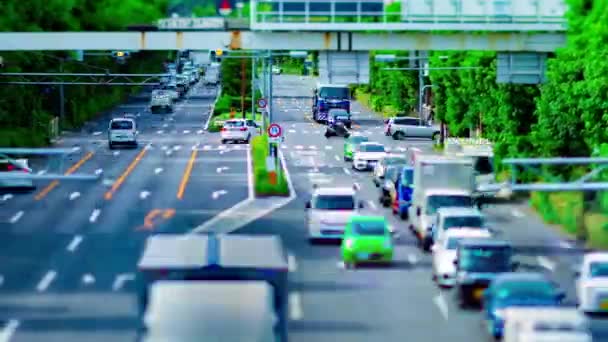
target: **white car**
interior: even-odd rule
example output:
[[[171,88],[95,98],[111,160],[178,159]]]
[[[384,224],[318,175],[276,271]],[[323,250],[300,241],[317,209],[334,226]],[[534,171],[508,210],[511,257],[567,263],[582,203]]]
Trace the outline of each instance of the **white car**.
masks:
[[[512,307],[506,309],[504,317],[505,323],[503,338],[503,342],[530,342],[534,341],[567,342],[590,342],[593,340],[590,329],[590,322],[584,315],[574,308],[562,307]]]
[[[137,139],[137,134],[138,136],[135,120],[130,118],[116,118],[111,120],[109,124],[108,139],[109,148],[112,149],[118,145],[128,145],[132,146],[137,147],[138,144]]]
[[[373,181],[376,186],[380,186],[383,182],[386,168],[393,165],[400,165],[407,166],[407,159],[405,155],[395,154],[386,154],[375,167],[373,171]]]
[[[282,73],[282,69],[278,66],[277,65],[273,65],[272,68],[272,73],[278,75],[280,75]]]
[[[387,155],[384,145],[376,142],[363,142],[356,147],[353,156],[352,168],[358,171],[370,170],[374,168],[380,160],[384,158]]]
[[[221,130],[221,143],[224,144],[229,141],[249,143],[250,139],[258,134],[259,130],[259,125],[255,121],[247,119],[231,119],[224,122],[223,128]]]
[[[306,208],[307,212],[306,219],[309,235],[309,239],[312,243],[320,239],[342,239],[346,225],[351,217],[359,213],[359,209],[363,209],[363,204],[358,198],[356,188],[340,187],[324,187],[318,188],[315,186],[311,200],[306,203]]]
[[[169,95],[172,101],[177,101],[179,98],[179,93],[177,88],[177,84],[174,82],[170,82],[170,83],[163,87],[163,90],[167,92]]]
[[[486,224],[484,216],[479,209],[468,207],[440,207],[437,211],[435,222],[432,223],[432,233],[429,237],[432,242],[439,240],[446,232],[452,229],[460,229],[464,228],[479,229],[485,228]]]
[[[454,262],[457,258],[458,242],[464,239],[492,238],[491,232],[486,229],[463,228],[458,229],[449,230],[430,248],[433,254],[432,259],[432,276],[434,281],[441,287],[451,287],[455,285],[456,277],[456,269]]]
[[[576,290],[579,306],[582,311],[591,313],[598,312],[608,312],[608,252],[595,252],[586,254],[583,258],[580,268],[576,273]]]
[[[13,173],[20,174],[25,173],[30,175],[33,171],[29,168],[27,159],[10,159],[3,155],[0,155],[0,189],[34,189],[35,187],[31,179],[3,179],[3,175],[11,174]]]

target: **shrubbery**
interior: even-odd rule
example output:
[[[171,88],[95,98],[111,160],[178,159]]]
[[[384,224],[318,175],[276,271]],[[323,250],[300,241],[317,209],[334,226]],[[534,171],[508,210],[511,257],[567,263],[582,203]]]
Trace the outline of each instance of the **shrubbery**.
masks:
[[[255,136],[251,141],[251,145],[254,175],[254,187],[256,196],[289,196],[289,187],[284,172],[279,172],[278,175],[276,184],[271,184],[270,182],[269,173],[266,167],[266,158],[268,155],[268,137],[265,135]]]

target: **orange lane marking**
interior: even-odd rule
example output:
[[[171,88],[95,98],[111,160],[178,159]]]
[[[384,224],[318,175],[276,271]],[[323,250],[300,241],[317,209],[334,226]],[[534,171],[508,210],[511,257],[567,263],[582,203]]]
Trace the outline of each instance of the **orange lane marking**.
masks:
[[[195,162],[198,151],[198,150],[194,149],[189,160],[178,189],[177,196],[177,198],[181,200],[182,199],[187,185]]]
[[[163,214],[163,218],[165,219],[169,219],[173,217],[175,214],[175,209],[166,209]]]
[[[76,163],[68,169],[65,173],[65,175],[69,175],[73,173],[87,161],[93,156],[94,152],[89,152],[84,156]],[[42,190],[35,196],[35,200],[39,201],[39,200],[43,199],[47,194],[60,184],[58,180],[54,180]]]
[[[153,209],[145,216],[144,221],[144,225],[137,228],[137,230],[153,230],[156,224],[154,220],[162,214],[162,219],[167,220],[175,215],[175,209]]]
[[[129,165],[120,177],[115,181],[110,190],[106,192],[105,196],[104,196],[106,200],[110,200],[128,176],[134,169],[141,160],[145,154],[148,149],[144,148],[139,153],[133,161]]]

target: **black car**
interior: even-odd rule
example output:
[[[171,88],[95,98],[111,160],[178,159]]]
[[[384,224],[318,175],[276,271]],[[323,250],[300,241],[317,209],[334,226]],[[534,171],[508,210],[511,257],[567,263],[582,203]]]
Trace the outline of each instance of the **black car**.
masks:
[[[456,281],[455,285],[459,306],[464,307],[474,304],[478,305],[482,302],[485,289],[489,287],[491,281],[498,275],[507,272],[511,272],[517,268],[518,264],[512,261],[513,249],[509,242],[492,239],[466,239],[459,242],[456,259],[454,263],[456,267]]]
[[[328,125],[332,123],[341,122],[348,128],[350,129],[352,126],[352,120],[351,115],[347,110],[343,109],[330,109],[328,113]]]

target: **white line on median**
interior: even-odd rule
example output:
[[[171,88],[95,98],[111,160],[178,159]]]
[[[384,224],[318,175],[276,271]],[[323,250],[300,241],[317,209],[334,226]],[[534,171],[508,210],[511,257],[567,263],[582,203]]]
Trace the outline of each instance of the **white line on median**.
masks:
[[[14,224],[19,221],[24,214],[24,211],[20,211],[15,214],[15,215],[10,218],[10,223]]]
[[[96,221],[99,216],[101,212],[101,210],[99,209],[95,209],[91,214],[89,220],[92,223],[96,222]]]
[[[288,268],[289,272],[296,272],[298,267],[296,259],[294,255],[293,254],[289,254],[288,257]]]
[[[349,170],[345,167],[344,166],[343,170],[346,174],[350,175],[351,174],[350,170]]]
[[[126,274],[121,274],[117,275],[113,283],[112,288],[113,291],[119,291],[124,285],[127,281],[134,281],[136,276],[132,273],[124,273]]]
[[[538,256],[537,259],[537,263],[538,261],[539,265],[546,269],[547,269],[550,271],[554,271],[556,267],[556,264],[548,258],[543,256]]]
[[[525,216],[522,212],[517,209],[513,209],[511,213],[512,215],[513,216],[517,218],[523,218]]]
[[[46,290],[50,285],[56,277],[57,273],[57,272],[53,270],[49,270],[40,281],[37,286],[37,291],[40,292],[46,291]]]
[[[301,301],[301,297],[299,292],[291,292],[289,295],[289,302],[290,320],[300,320],[303,318],[303,314]]]
[[[95,279],[93,275],[89,274],[84,274],[81,280],[83,284],[89,285],[94,283],[95,281]]]
[[[78,192],[74,192],[70,194],[69,199],[70,201],[74,200],[79,197],[80,197],[80,193]]]
[[[433,298],[433,301],[440,311],[445,320],[448,320],[448,307],[445,299],[442,294],[443,293],[439,293],[436,297]]]
[[[9,342],[19,326],[20,322],[18,320],[12,319],[8,321],[8,322],[0,332],[0,342]]]
[[[13,198],[13,195],[11,194],[7,194],[3,195],[1,199],[3,200],[1,201],[7,201],[12,198]]]
[[[337,155],[333,156],[335,157],[336,161],[340,161],[340,157]]]
[[[74,252],[78,247],[81,242],[82,242],[83,238],[83,237],[79,235],[75,235],[67,247],[67,250],[70,252]]]

